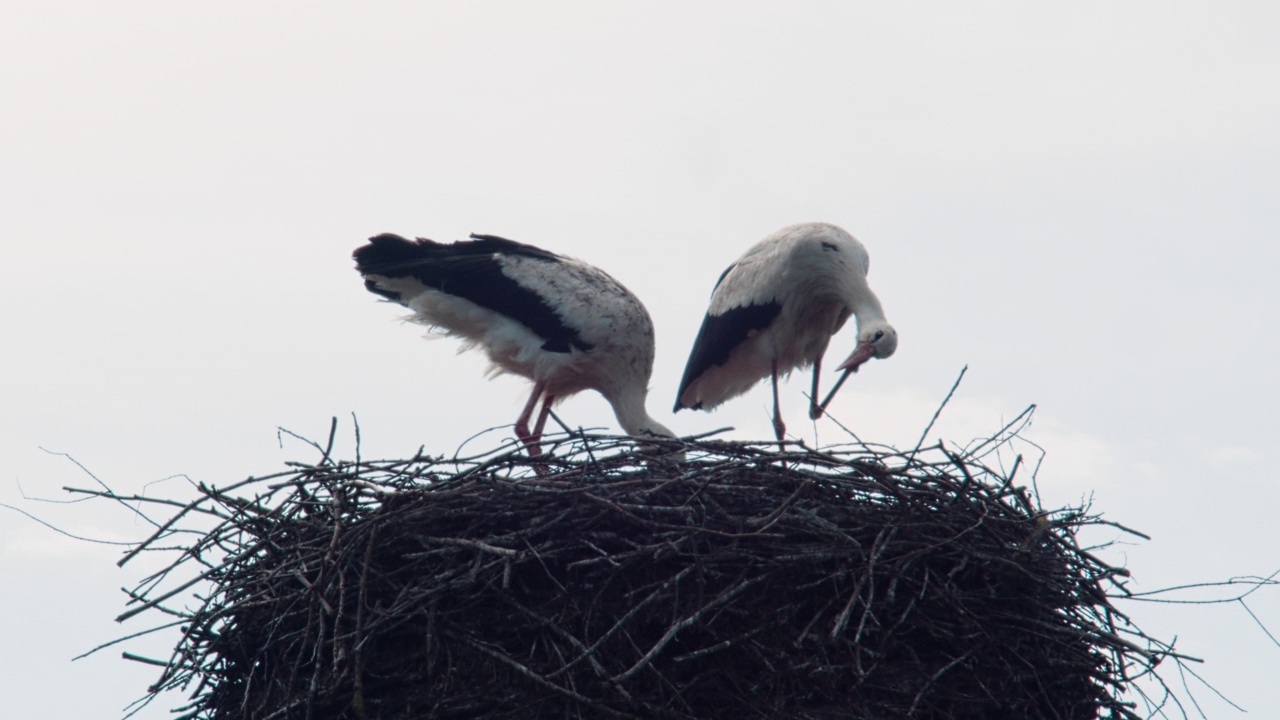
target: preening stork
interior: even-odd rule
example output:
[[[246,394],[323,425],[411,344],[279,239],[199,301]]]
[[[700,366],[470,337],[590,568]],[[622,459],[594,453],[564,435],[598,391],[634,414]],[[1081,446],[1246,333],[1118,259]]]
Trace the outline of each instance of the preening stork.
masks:
[[[445,244],[425,239],[409,240],[391,233],[376,236],[352,253],[367,289],[414,311],[410,319],[464,340],[464,349],[482,347],[492,364],[491,373],[510,372],[532,380],[532,392],[516,422],[515,431],[532,456],[541,454],[540,440],[552,404],[582,390],[597,390],[612,406],[620,425],[628,435],[674,437],[674,433],[648,416],[645,404],[654,358],[654,328],[647,310],[631,292],[602,270],[581,261],[495,236],[471,234],[471,240]],[[528,423],[540,397],[543,403],[531,431]]]
[[[778,403],[778,376],[812,364],[813,370],[810,418],[819,419],[845,379],[870,358],[887,358],[895,352],[898,333],[885,319],[881,304],[866,282],[870,259],[863,245],[843,229],[826,223],[804,223],[782,228],[752,247],[723,273],[714,289],[707,312],[688,359],[675,404],[675,411],[685,408],[709,410],[734,397],[743,394],[763,378],[771,377],[773,388],[773,425],[779,443],[786,434]],[[858,329],[856,349],[836,368],[844,371],[822,403],[817,401],[822,357],[832,336],[839,331],[852,314]]]

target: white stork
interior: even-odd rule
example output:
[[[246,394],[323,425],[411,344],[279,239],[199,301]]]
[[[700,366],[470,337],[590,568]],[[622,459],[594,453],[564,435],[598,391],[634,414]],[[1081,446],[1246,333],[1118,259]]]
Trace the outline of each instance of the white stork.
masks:
[[[425,239],[409,240],[393,234],[381,234],[352,253],[368,290],[414,310],[411,320],[437,328],[464,341],[463,350],[482,346],[492,364],[491,373],[510,372],[533,380],[533,390],[514,427],[532,457],[541,454],[540,440],[552,404],[586,388],[596,390],[610,402],[620,424],[628,435],[674,437],[674,433],[648,416],[645,404],[654,358],[654,327],[646,309],[636,297],[607,273],[587,263],[499,237],[472,234],[472,240],[444,244]],[[543,403],[531,432],[528,424],[539,398]]]
[[[709,307],[691,352],[677,395],[674,411],[685,408],[709,410],[734,397],[743,394],[764,377],[773,379],[773,425],[779,443],[786,432],[778,401],[778,377],[800,367],[813,366],[810,418],[819,418],[844,380],[870,358],[886,358],[893,354],[898,342],[896,331],[886,320],[880,303],[865,281],[870,259],[863,245],[843,229],[826,223],[805,223],[782,228],[752,247],[722,274],[712,293]],[[857,348],[836,368],[843,373],[822,403],[817,403],[821,360],[832,336],[839,331],[852,314],[858,327]]]

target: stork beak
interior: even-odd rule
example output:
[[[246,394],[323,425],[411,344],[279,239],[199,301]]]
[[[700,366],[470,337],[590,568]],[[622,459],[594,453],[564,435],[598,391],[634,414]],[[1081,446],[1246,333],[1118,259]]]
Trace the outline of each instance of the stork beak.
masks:
[[[868,342],[862,342],[857,345],[853,353],[835,369],[839,371],[842,370],[852,372],[856,372],[861,365],[873,357],[875,352],[874,346]]]

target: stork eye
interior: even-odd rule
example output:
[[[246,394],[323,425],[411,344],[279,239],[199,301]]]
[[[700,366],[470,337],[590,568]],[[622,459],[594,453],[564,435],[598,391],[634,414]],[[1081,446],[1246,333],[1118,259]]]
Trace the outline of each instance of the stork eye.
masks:
[[[884,334],[884,330],[877,330],[874,335],[873,340],[878,341],[883,338]]]

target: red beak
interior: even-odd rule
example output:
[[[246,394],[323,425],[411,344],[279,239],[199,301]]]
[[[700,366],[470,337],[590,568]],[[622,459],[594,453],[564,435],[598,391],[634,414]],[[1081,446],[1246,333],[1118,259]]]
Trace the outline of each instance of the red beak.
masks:
[[[868,342],[864,342],[857,345],[853,353],[838,366],[835,370],[846,370],[852,372],[856,372],[861,365],[873,357],[875,352],[874,346]]]

